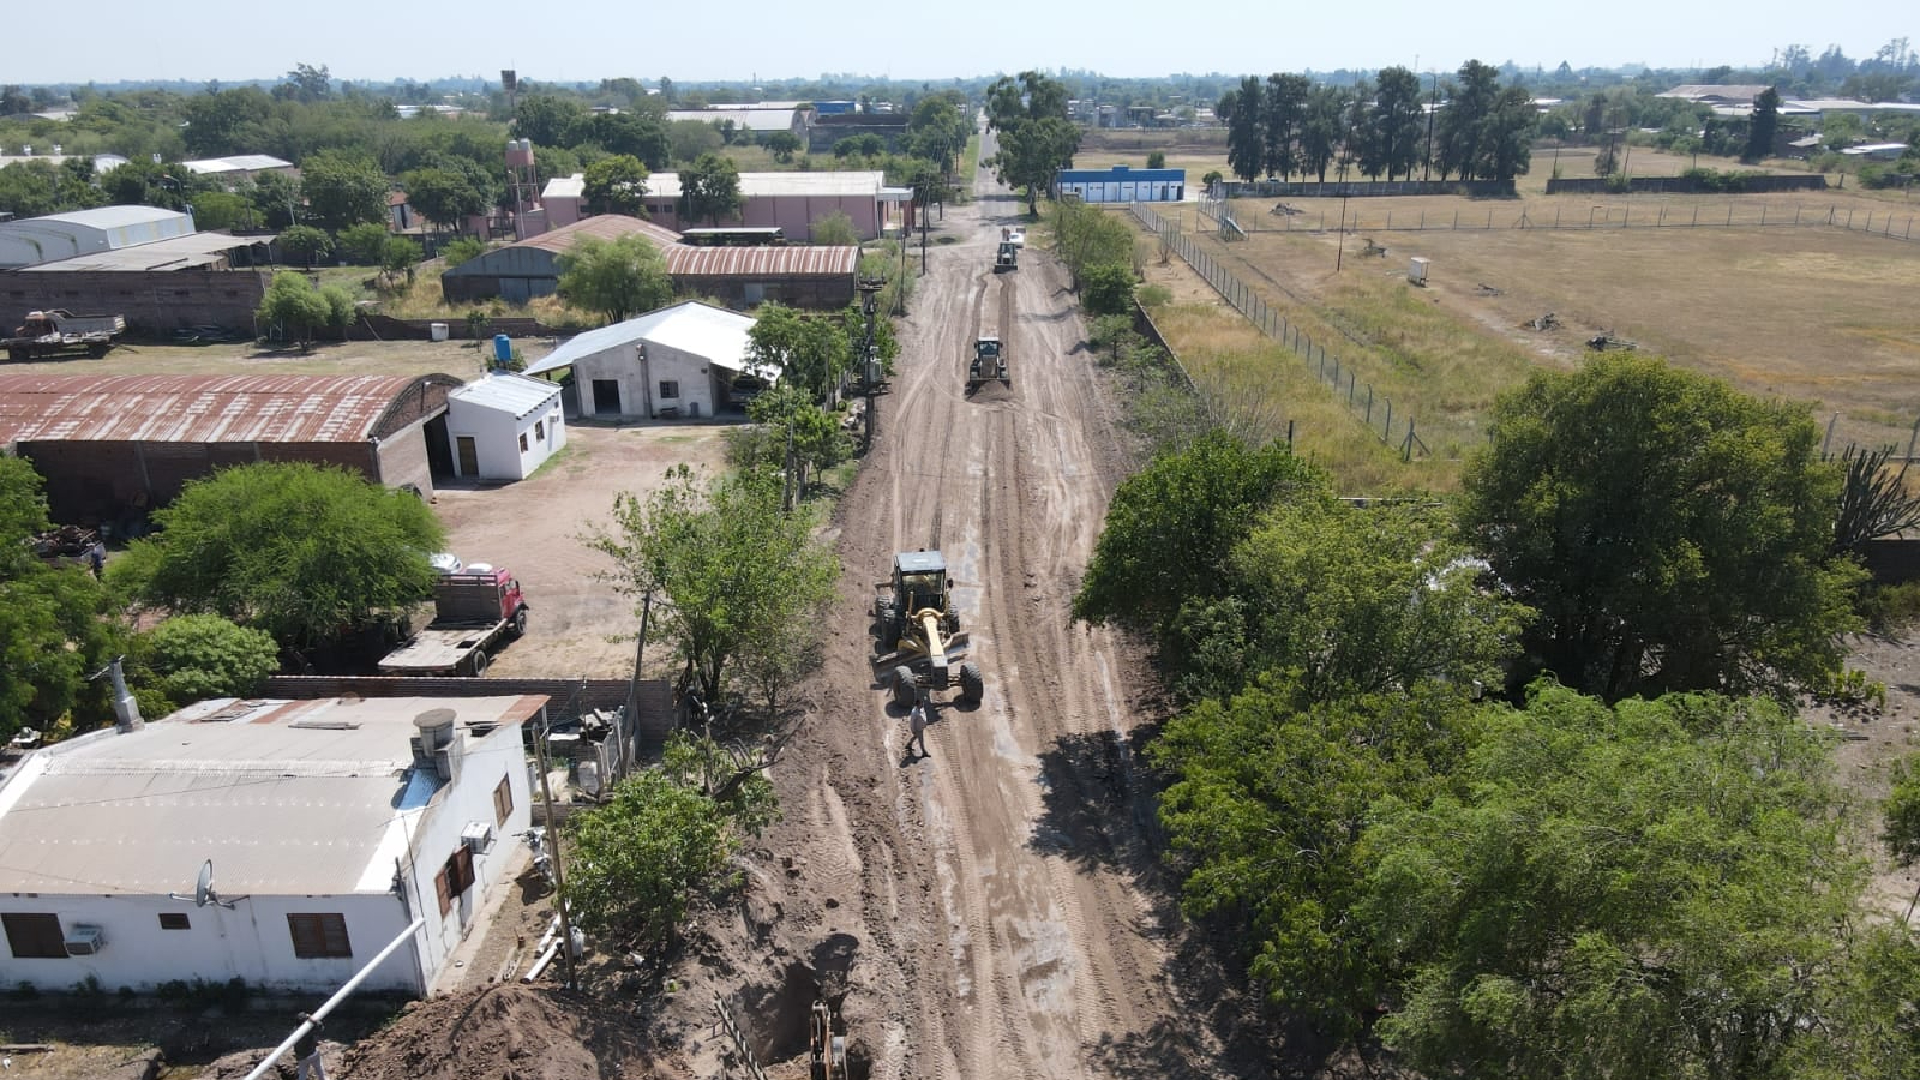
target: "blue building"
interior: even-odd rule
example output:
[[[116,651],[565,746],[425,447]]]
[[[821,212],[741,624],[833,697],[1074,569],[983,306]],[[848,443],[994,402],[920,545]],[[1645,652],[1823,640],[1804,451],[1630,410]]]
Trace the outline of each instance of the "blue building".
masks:
[[[819,101],[812,103],[817,115],[836,115],[851,114],[857,111],[857,101],[845,100],[847,101]]]
[[[1133,169],[1125,165],[1117,165],[1107,169],[1063,169],[1058,171],[1054,187],[1055,197],[1072,195],[1090,203],[1177,202],[1184,198],[1185,169]]]

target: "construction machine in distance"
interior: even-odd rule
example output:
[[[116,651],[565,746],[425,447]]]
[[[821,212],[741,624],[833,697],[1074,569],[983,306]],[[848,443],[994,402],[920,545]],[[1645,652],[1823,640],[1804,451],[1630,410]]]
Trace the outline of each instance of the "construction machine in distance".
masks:
[[[967,643],[950,595],[953,584],[942,552],[921,550],[894,554],[891,581],[878,582],[874,612],[878,645],[872,662],[877,669],[888,671],[894,703],[910,708],[925,691],[946,691],[957,684],[962,703],[978,703],[985,687],[982,673],[975,663],[963,659]]]
[[[1014,270],[1018,268],[1017,261],[1019,246],[1012,242],[1003,240],[998,246],[993,269],[996,274],[1003,271]]]
[[[970,395],[984,384],[997,381],[1011,389],[1011,383],[1005,351],[1001,340],[995,336],[982,336],[975,341],[974,355],[969,365],[966,392]]]

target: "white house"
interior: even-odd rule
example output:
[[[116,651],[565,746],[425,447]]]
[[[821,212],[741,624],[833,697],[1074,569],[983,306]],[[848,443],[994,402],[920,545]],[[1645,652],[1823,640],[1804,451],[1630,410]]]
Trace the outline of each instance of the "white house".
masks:
[[[458,477],[516,481],[528,477],[566,442],[560,387],[556,384],[511,373],[493,373],[448,392],[447,433]]]
[[[689,301],[579,335],[527,368],[529,374],[572,368],[573,400],[568,403],[574,414],[612,419],[709,416],[733,402],[734,382],[744,374],[771,383],[777,381],[778,369],[753,364],[749,358],[752,317]]]
[[[176,980],[224,983],[238,977],[257,989],[311,992],[334,991],[421,916],[426,923],[369,975],[366,988],[424,994],[465,936],[479,927],[480,898],[502,876],[530,819],[529,781],[519,726],[544,715],[545,696],[210,701],[132,730],[105,730],[35,751],[0,780],[0,920],[6,937],[5,981],[54,991],[94,978],[102,988],[143,991]],[[197,879],[210,863],[214,895],[197,897]]]

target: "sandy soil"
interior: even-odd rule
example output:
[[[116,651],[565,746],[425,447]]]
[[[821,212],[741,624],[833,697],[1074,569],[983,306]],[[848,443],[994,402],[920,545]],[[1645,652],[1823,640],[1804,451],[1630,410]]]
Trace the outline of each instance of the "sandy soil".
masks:
[[[847,1034],[876,1077],[1035,1078],[1218,1072],[1206,1018],[1177,989],[1179,925],[1154,877],[1153,820],[1133,751],[1156,710],[1139,657],[1111,633],[1068,625],[1069,602],[1129,459],[1112,395],[1082,341],[1085,331],[1059,264],[1030,246],[1017,272],[996,277],[989,267],[998,226],[1022,209],[1003,193],[981,190],[978,202],[950,209],[945,227],[959,242],[937,249],[903,329],[901,372],[880,404],[880,441],[840,508],[838,549],[845,570],[828,629],[826,668],[811,688],[809,725],[774,772],[786,816],[746,865],[751,884],[743,904],[709,921],[709,944],[677,972],[701,1002],[719,991],[750,1024],[765,1061],[805,1052],[804,1013],[816,986],[844,973]],[[924,546],[944,550],[987,691],[977,708],[938,694],[925,758],[905,756],[906,724],[869,666],[873,582],[887,574],[892,553]],[[1013,387],[964,395],[965,362],[976,335],[996,332],[1008,343]],[[697,1072],[716,1045],[691,1010],[682,1018]]]
[[[522,584],[532,612],[528,635],[499,652],[488,671],[491,677],[623,677],[631,674],[638,620],[633,601],[598,576],[612,567],[611,560],[588,547],[580,537],[594,528],[610,525],[615,496],[625,491],[643,495],[660,484],[668,467],[681,462],[715,473],[724,467],[724,424],[672,423],[617,427],[569,423],[564,453],[528,480],[502,486],[441,488],[434,507],[447,530],[450,549],[468,562],[487,562],[511,567]],[[649,673],[668,666],[666,651],[650,649]]]

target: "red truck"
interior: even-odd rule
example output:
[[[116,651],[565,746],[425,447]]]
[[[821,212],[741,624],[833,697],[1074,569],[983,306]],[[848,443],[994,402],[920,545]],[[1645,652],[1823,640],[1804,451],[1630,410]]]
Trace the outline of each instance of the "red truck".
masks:
[[[507,569],[476,563],[457,573],[441,574],[435,588],[435,619],[402,647],[390,653],[378,665],[381,674],[412,676],[479,676],[485,673],[495,648],[524,634],[529,610],[518,582]]]

